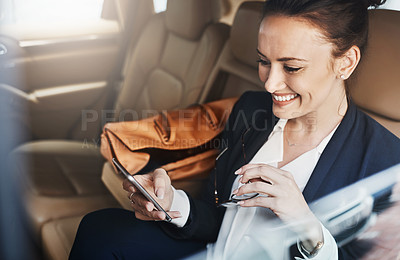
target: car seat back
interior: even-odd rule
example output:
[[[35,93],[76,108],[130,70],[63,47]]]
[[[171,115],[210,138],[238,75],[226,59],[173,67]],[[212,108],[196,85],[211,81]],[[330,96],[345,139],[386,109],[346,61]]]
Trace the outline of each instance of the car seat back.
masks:
[[[225,45],[223,50],[211,74],[204,92],[201,98],[201,102],[215,100],[221,98],[225,98],[239,96],[244,92],[248,90],[263,90],[263,84],[259,79],[258,75],[257,52],[259,24],[261,23],[263,2],[251,1],[245,2],[240,5],[233,22],[231,29],[230,37]]]
[[[400,58],[400,12],[391,10],[378,10],[369,10],[370,23],[369,26],[369,41],[366,52],[354,74],[349,81],[350,96],[354,102],[371,116],[399,137],[400,137]]]
[[[228,27],[225,25],[213,23],[214,13],[212,0],[169,0],[166,12],[155,15],[144,29],[131,56],[126,62],[125,75],[125,80],[116,101],[116,121],[134,120],[147,117],[161,110],[185,107],[197,102],[212,69],[228,36]]]

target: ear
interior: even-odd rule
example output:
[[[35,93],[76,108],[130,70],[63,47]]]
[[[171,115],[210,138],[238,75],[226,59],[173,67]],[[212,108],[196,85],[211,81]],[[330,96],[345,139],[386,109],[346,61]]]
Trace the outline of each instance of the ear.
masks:
[[[360,49],[356,46],[355,45],[345,52],[343,56],[337,59],[336,68],[337,77],[342,79],[344,80],[349,78],[354,71],[358,64],[360,60],[361,56]]]

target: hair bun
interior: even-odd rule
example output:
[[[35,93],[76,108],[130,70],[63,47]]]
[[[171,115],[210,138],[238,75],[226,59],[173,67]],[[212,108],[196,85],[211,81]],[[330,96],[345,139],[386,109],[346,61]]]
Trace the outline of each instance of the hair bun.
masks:
[[[385,0],[363,0],[365,7],[365,8],[369,8],[370,7],[375,8],[379,7],[379,6],[384,4],[387,1]]]

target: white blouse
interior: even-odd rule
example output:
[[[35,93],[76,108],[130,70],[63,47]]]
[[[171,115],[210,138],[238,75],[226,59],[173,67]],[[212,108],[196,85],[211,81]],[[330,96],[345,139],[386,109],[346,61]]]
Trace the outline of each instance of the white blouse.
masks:
[[[288,229],[283,229],[281,224],[275,214],[270,210],[266,208],[256,207],[248,208],[237,206],[227,208],[224,217],[218,237],[216,242],[208,244],[207,249],[207,259],[253,259],[254,257],[268,259],[289,259],[289,246],[296,242],[295,235]],[[323,151],[336,130],[337,126],[317,147],[303,154],[280,169],[290,172],[293,176],[300,190],[303,191]],[[287,121],[281,118],[275,126],[268,139],[249,163],[263,163],[268,164],[274,167],[278,167],[278,163],[283,160],[283,148],[284,142],[283,131]],[[174,200],[171,207],[171,211],[176,210],[181,212],[183,218],[175,219],[171,222],[181,227],[186,223],[190,209],[190,205],[187,196],[183,191],[174,189]],[[333,237],[321,224],[324,237],[324,245],[315,257],[311,258],[317,260],[322,259],[326,260],[338,258],[337,246]],[[238,176],[232,186],[231,192],[241,186],[238,181],[241,176]],[[302,256],[307,259],[305,255]]]

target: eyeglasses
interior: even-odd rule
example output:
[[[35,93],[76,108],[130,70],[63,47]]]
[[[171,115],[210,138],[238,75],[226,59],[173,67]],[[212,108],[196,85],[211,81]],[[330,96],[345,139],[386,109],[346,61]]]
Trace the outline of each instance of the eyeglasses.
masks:
[[[216,164],[220,157],[225,153],[228,148],[227,146],[221,153],[217,156],[214,170],[215,170],[214,188],[215,202],[218,207],[226,207],[237,206],[239,201],[242,201],[250,199],[257,197],[260,193],[251,193],[238,196],[234,194],[230,195],[230,199],[220,202],[219,201],[217,189],[217,169]],[[247,160],[245,150],[244,138],[245,136],[251,128],[247,128],[244,132],[241,137],[242,147],[242,151],[243,157],[245,164],[248,164]]]
[[[222,202],[216,205],[219,207],[226,207],[237,206],[238,204],[238,202],[254,198],[258,196],[260,194],[258,193],[248,193],[250,194],[246,194],[238,196],[234,194],[232,194],[230,199]]]

